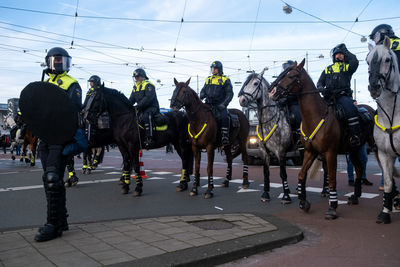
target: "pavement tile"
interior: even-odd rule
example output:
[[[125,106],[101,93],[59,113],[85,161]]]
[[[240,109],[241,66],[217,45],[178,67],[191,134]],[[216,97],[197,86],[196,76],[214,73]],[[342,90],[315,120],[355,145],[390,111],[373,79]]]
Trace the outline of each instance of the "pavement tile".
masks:
[[[4,234],[0,234],[0,252],[3,251],[14,249],[22,248],[28,246],[28,244],[24,238],[20,235],[17,233],[6,233]]]
[[[242,230],[235,232],[233,235],[237,237],[240,237],[254,235],[255,233],[256,232],[252,232],[247,230]]]
[[[170,227],[170,225],[169,224],[157,222],[156,221],[154,222],[150,222],[146,224],[142,225],[141,224],[141,228],[144,228],[145,229],[159,231],[157,230],[164,229]]]
[[[146,219],[137,219],[133,221],[133,224],[140,225],[146,224],[154,221],[154,219],[150,218]]]
[[[106,243],[102,242],[97,239],[96,240],[98,241],[94,242],[71,242],[73,245],[75,247],[80,251],[84,253],[88,253],[97,252],[107,251],[113,249],[113,246],[110,245]]]
[[[141,247],[137,249],[128,251],[125,251],[129,254],[137,258],[142,258],[154,256],[159,255],[166,253],[166,251],[156,247],[152,246],[144,246],[146,247]]]
[[[186,226],[180,227],[179,228],[183,230],[185,232],[189,232],[198,233],[203,231],[205,230],[193,225],[187,224]]]
[[[137,239],[148,243],[151,242],[159,241],[164,240],[172,238],[171,237],[156,233],[151,233],[153,234],[145,235],[140,235],[135,237],[135,239]]]
[[[85,238],[91,236],[89,233],[80,229],[73,229],[75,230],[70,230],[66,232],[63,232],[63,239],[66,240],[75,240]]]
[[[92,224],[88,224],[80,226],[78,227],[81,229],[89,233],[93,233],[102,232],[110,231],[111,229],[111,228],[103,224],[99,223],[94,223]]]
[[[67,253],[48,256],[48,259],[52,262],[57,266],[63,267],[80,266],[90,267],[93,266],[100,266],[101,264],[84,254],[78,251],[74,252],[69,252]]]
[[[152,246],[155,246],[169,252],[185,249],[191,247],[191,245],[187,243],[178,240],[172,239],[168,239],[170,240],[165,240],[151,243]]]
[[[113,237],[119,237],[117,236],[122,237],[123,235],[123,234],[117,231],[111,230],[109,231],[99,232],[93,233],[93,236],[100,239],[108,238]]]
[[[144,247],[148,246],[148,244],[144,242],[137,240],[130,240],[132,241],[121,243],[120,243],[113,245],[116,248],[120,250],[128,253],[130,251],[134,250],[138,250]]]
[[[104,242],[113,245],[121,243],[128,242],[132,239],[132,237],[127,235],[122,235],[124,236],[115,236],[104,238],[101,240]]]
[[[104,264],[111,264],[128,261],[132,261],[136,258],[126,253],[116,249],[111,249],[106,251],[94,252],[88,253],[88,257],[89,256],[96,261],[101,263]]]
[[[208,237],[202,237],[198,238],[189,240],[185,240],[185,242],[197,247],[200,246],[206,245],[208,244],[215,243],[216,241]]]
[[[173,235],[173,239],[174,238],[181,241],[185,241],[194,239],[201,238],[202,236],[198,234],[189,232],[185,232],[181,233],[178,233]]]
[[[166,235],[172,236],[179,233],[183,233],[186,231],[180,228],[174,227],[168,227],[170,228],[160,229],[162,230],[157,230],[157,232],[161,234]]]
[[[245,221],[249,219],[242,215],[228,215],[230,214],[222,216],[221,216],[223,220],[230,221],[228,222],[237,221]]]
[[[159,217],[161,218],[156,218],[154,219],[155,221],[163,223],[178,222],[180,221],[180,218],[178,217]]]
[[[190,224],[188,222],[184,221],[177,221],[175,222],[168,222],[167,224],[171,227],[183,227],[190,226]]]
[[[114,229],[115,230],[119,231],[119,232],[123,233],[131,231],[139,230],[142,229],[140,226],[136,225],[131,223],[131,224],[126,225],[122,226],[120,226]]]

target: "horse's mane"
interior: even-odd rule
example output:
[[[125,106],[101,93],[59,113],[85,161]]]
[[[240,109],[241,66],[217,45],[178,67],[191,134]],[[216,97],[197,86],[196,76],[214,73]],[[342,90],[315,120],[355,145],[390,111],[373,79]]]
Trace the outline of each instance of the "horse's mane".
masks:
[[[247,86],[250,81],[254,78],[255,78],[260,74],[258,74],[254,72],[252,73],[248,76],[241,89],[242,89]],[[263,77],[262,76],[262,80],[266,82],[267,84],[268,85],[269,85],[268,81]]]
[[[130,100],[121,92],[115,89],[103,87],[105,88],[103,89],[105,94],[117,97],[120,100],[130,108],[133,110],[134,109],[132,104]]]

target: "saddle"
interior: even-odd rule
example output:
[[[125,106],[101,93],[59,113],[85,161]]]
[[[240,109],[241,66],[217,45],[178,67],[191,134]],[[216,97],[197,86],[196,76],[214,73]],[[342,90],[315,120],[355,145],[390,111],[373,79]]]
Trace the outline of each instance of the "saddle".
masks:
[[[159,113],[152,116],[152,121],[153,131],[165,131],[168,129],[169,119],[167,116],[161,113]],[[144,129],[143,122],[142,118],[139,118],[139,127],[143,129]]]

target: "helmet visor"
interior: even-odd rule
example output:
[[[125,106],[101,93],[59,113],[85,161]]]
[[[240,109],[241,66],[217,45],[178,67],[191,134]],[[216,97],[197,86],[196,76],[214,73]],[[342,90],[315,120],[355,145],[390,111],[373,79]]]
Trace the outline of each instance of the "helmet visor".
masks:
[[[59,72],[69,71],[71,64],[71,59],[70,57],[62,56],[50,56],[47,60],[47,64],[48,68],[54,71]]]

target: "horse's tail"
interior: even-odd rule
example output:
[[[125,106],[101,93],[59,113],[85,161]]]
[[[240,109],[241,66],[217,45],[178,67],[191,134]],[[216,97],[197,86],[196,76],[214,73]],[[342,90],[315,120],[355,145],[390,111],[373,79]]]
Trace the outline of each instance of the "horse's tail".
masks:
[[[311,180],[317,180],[319,177],[317,174],[321,168],[322,166],[322,161],[317,158],[315,158],[310,168],[309,169],[308,173]]]

